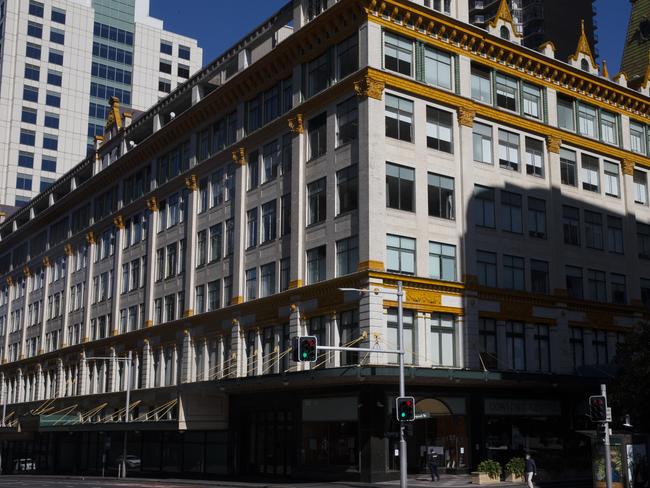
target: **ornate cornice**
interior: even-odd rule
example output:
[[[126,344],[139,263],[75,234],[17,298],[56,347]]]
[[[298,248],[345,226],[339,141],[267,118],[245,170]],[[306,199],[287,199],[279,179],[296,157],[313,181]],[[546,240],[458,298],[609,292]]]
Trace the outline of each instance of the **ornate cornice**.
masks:
[[[474,119],[476,115],[476,110],[473,108],[466,107],[460,106],[462,107],[458,107],[458,120],[460,125],[463,126],[473,128]]]
[[[242,166],[246,165],[247,159],[246,149],[243,147],[238,148],[232,151],[232,160],[237,164],[241,166]]]
[[[304,134],[303,115],[301,114],[296,114],[296,116],[288,119],[288,126],[292,133],[297,134]]]
[[[546,143],[548,152],[553,153],[559,154],[560,152],[560,148],[562,143],[562,139],[556,136],[550,135],[546,137]]]
[[[192,174],[185,178],[185,183],[186,187],[189,191],[194,192],[198,190],[198,183],[196,174]]]
[[[378,100],[382,100],[385,87],[385,83],[380,80],[375,79],[368,75],[366,75],[360,80],[354,82],[354,86],[355,92],[359,97],[367,97],[372,98]]]
[[[626,159],[623,159],[621,164],[622,166],[622,170],[623,174],[633,176],[635,164],[634,161],[628,158],[624,158]]]

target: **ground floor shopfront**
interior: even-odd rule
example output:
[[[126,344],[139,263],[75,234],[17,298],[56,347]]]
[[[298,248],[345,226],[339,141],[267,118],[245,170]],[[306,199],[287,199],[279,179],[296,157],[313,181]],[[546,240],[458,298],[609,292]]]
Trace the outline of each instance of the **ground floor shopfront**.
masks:
[[[131,425],[127,433],[129,474],[142,476],[213,478],[232,476],[359,480],[370,482],[396,478],[398,474],[398,423],[395,419],[394,408],[397,387],[392,371],[356,367],[357,371],[306,372],[275,383],[242,381],[228,385],[206,382],[201,388],[223,388],[228,397],[228,421],[226,429],[179,430],[179,421]],[[469,473],[482,459],[496,459],[504,465],[512,456],[531,451],[548,472],[571,469],[577,475],[589,476],[591,468],[591,440],[580,432],[590,428],[585,419],[587,397],[598,385],[558,378],[551,382],[542,378],[518,376],[516,380],[500,375],[454,371],[445,373],[413,370],[407,381],[407,392],[416,398],[417,419],[407,427],[409,473],[426,472],[426,454],[432,450],[439,452],[443,471]],[[4,472],[27,471],[62,474],[95,475],[114,472],[122,454],[124,433],[121,424],[107,426],[83,427],[15,433],[4,437],[2,453]],[[201,426],[210,426],[205,417]]]

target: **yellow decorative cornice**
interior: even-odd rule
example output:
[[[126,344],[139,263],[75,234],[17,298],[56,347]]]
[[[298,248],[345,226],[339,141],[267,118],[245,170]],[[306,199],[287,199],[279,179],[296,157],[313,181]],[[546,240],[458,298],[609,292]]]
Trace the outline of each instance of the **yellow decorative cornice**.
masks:
[[[295,280],[294,280],[289,283],[289,289],[295,289],[299,288],[303,286],[303,280],[299,279]]]
[[[74,251],[72,245],[69,243],[64,246],[64,253],[69,257],[73,255]]]
[[[157,198],[155,196],[150,198],[146,200],[147,209],[151,212],[158,212],[159,210]]]
[[[187,318],[188,317],[192,317],[194,314],[194,310],[192,309],[188,309],[184,311],[183,316],[183,317]]]
[[[476,115],[476,109],[460,106],[462,107],[458,107],[458,120],[460,125],[463,126],[473,128],[474,119]]]
[[[85,237],[88,244],[92,245],[96,243],[96,240],[95,235],[93,231],[89,231],[86,235]]]
[[[303,115],[301,114],[296,114],[296,116],[288,119],[288,126],[292,133],[297,134],[304,134]]]
[[[113,222],[113,223],[118,230],[123,230],[125,227],[125,223],[122,215],[118,215],[114,217]]]
[[[379,271],[384,271],[385,267],[383,261],[373,260],[368,260],[366,261],[359,262],[357,267],[357,271],[366,271],[370,270]]]
[[[559,154],[560,153],[560,149],[562,142],[561,138],[560,138],[556,136],[547,136],[546,141],[547,148],[548,152],[553,153]]]
[[[633,176],[635,164],[633,160],[629,159],[623,159],[621,163],[622,167],[622,173],[626,175]]]
[[[570,61],[577,61],[581,53],[589,59],[592,68],[597,69],[597,65],[591,50],[586,34],[584,24],[584,19],[581,22],[581,33],[579,38],[577,47],[575,53],[571,56],[569,58]]]
[[[243,147],[238,148],[232,151],[232,160],[237,164],[241,166],[242,166],[246,165],[247,159],[246,153],[246,149]]]
[[[191,174],[185,179],[185,183],[186,187],[189,191],[193,192],[198,190],[198,184],[197,177],[195,174]]]
[[[244,297],[242,296],[234,296],[231,301],[231,305],[237,305],[239,304],[244,303]]]
[[[30,269],[28,266],[24,266],[22,270],[23,271],[23,275],[27,278],[31,276],[32,276],[32,274]]]
[[[42,265],[45,269],[46,268],[50,267],[52,263],[51,262],[50,258],[47,256],[46,256],[42,258]]]
[[[360,80],[354,82],[355,93],[360,97],[367,97],[372,98],[378,100],[382,100],[384,91],[385,85],[382,81],[378,80],[366,75]]]

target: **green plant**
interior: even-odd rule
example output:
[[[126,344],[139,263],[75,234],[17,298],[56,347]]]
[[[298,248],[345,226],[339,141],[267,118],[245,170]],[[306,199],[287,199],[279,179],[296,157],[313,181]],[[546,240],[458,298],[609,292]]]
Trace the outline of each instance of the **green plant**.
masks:
[[[485,460],[478,464],[478,471],[486,474],[492,479],[500,479],[502,470],[501,465],[497,461],[493,460]]]
[[[525,469],[525,460],[520,457],[513,457],[505,466],[506,473],[510,474],[517,477],[523,478]]]

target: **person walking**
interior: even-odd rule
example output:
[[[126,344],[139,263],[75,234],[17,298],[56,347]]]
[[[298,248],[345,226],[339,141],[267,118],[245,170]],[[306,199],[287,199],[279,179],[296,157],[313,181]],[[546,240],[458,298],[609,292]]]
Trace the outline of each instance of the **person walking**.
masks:
[[[526,454],[525,459],[526,459],[525,466],[525,478],[528,488],[534,488],[533,479],[537,472],[536,462],[532,458],[530,454]]]
[[[429,455],[429,467],[431,475],[431,481],[439,481],[440,479],[438,472],[438,457],[439,459],[438,453],[432,450]]]

